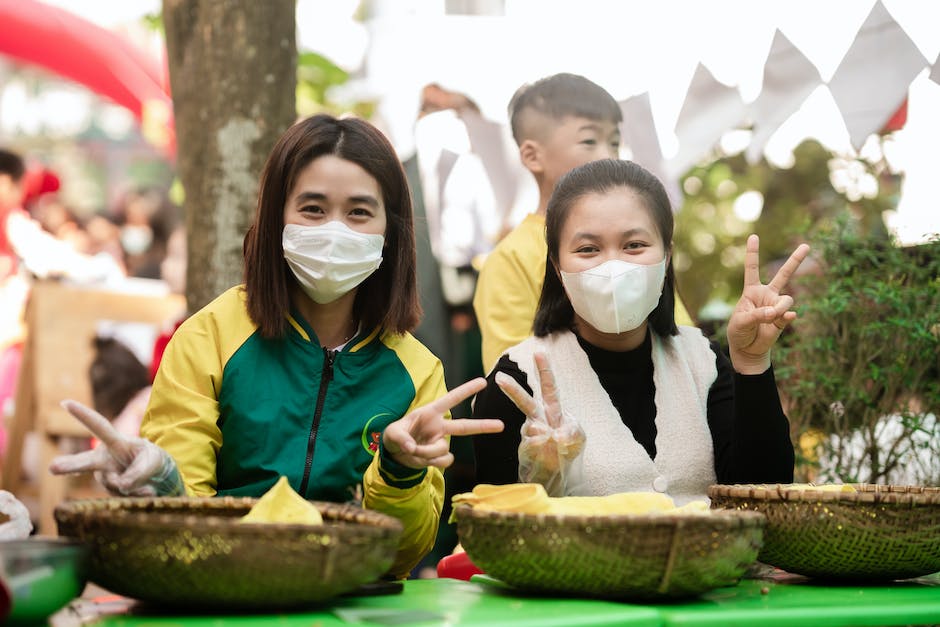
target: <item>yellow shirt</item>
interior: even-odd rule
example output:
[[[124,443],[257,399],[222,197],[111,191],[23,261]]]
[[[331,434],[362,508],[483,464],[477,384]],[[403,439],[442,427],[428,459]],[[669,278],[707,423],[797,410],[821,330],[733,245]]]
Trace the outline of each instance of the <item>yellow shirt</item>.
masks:
[[[547,250],[545,235],[545,219],[543,215],[530,214],[505,237],[487,257],[478,278],[473,304],[482,337],[483,369],[487,373],[492,369],[503,352],[530,336],[544,278]]]

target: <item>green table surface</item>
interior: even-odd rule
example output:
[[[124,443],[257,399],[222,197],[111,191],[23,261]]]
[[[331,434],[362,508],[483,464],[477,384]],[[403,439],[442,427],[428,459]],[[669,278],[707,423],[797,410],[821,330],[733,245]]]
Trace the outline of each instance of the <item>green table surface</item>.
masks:
[[[940,623],[940,585],[935,581],[920,580],[875,586],[827,585],[801,579],[776,581],[744,580],[737,586],[717,589],[693,600],[678,603],[646,605],[597,600],[526,595],[509,589],[490,578],[477,576],[471,583],[450,579],[406,580],[402,594],[338,599],[321,609],[294,613],[246,615],[141,613],[140,606],[125,614],[105,616],[92,623],[94,627],[237,627],[257,625],[267,627],[322,627],[356,624],[370,626],[409,625],[430,625],[580,626],[616,625],[662,627],[675,626],[811,626],[828,627],[882,625],[928,625]]]
[[[724,588],[708,592],[696,601],[670,606],[656,606],[666,626],[757,626],[761,627],[802,626],[836,627],[899,625],[932,625],[940,622],[940,586],[928,583],[902,582],[879,586],[823,585],[807,582],[778,583],[756,580],[746,580],[734,587]]]

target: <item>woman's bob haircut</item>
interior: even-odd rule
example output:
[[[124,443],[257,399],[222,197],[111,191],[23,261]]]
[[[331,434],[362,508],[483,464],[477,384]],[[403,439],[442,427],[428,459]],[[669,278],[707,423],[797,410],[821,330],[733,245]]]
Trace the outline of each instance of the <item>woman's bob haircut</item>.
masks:
[[[546,220],[547,260],[545,277],[533,327],[535,335],[542,337],[558,330],[573,328],[574,311],[558,273],[560,235],[573,205],[587,195],[604,193],[619,188],[629,188],[641,197],[655,224],[663,241],[667,253],[671,252],[674,223],[671,204],[662,183],[652,174],[634,162],[622,160],[606,159],[585,164],[570,171],[559,180],[547,205]],[[663,290],[657,306],[647,319],[653,331],[661,336],[676,335],[678,331],[674,318],[675,296],[675,281],[671,255],[666,270]]]
[[[352,117],[339,119],[322,113],[296,122],[279,139],[268,158],[261,177],[256,217],[244,240],[245,284],[248,312],[263,337],[282,337],[286,331],[291,289],[298,284],[284,257],[282,242],[284,211],[288,196],[302,170],[315,159],[324,155],[332,155],[357,164],[377,181],[382,191],[387,219],[383,257],[380,267],[359,286],[353,306],[353,315],[365,331],[379,328],[384,332],[404,333],[413,330],[422,315],[416,285],[416,254],[412,203],[403,167],[390,143],[382,133],[366,121]]]

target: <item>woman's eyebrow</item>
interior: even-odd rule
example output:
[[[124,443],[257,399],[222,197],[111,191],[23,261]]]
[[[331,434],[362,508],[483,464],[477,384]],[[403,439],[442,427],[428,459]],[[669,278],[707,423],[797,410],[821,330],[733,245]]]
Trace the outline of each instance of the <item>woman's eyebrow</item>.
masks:
[[[375,208],[379,208],[379,201],[371,195],[365,194],[363,195],[358,195],[352,196],[348,199],[350,203],[358,203],[367,204]]]
[[[647,229],[641,227],[637,227],[623,232],[622,236],[626,238],[637,236],[647,237],[648,238],[653,236]]]
[[[629,229],[620,234],[622,238],[627,238],[639,236],[642,237],[652,237],[651,232],[644,228],[639,227],[637,228]],[[572,239],[595,241],[602,239],[601,235],[594,233],[581,231],[574,234]]]
[[[294,200],[297,204],[309,201],[327,201],[327,196],[320,192],[305,191],[298,194]],[[379,201],[371,195],[366,194],[350,196],[347,200],[351,203],[360,203],[369,205],[375,208],[379,208]]]
[[[314,192],[306,191],[298,194],[294,199],[295,203],[300,203],[308,201],[325,201],[327,198],[325,194],[318,192]]]

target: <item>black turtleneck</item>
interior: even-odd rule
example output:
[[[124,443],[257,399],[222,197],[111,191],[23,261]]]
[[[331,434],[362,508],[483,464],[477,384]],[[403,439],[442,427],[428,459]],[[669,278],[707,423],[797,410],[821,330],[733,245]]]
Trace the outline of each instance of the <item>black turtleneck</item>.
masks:
[[[759,375],[742,375],[734,372],[729,360],[713,342],[718,376],[708,392],[707,417],[715,455],[715,471],[719,483],[788,483],[793,481],[794,452],[790,441],[788,421],[781,408],[772,368]],[[650,332],[642,344],[632,351],[620,352],[604,350],[576,337],[599,380],[626,425],[652,459],[656,456],[656,412]],[[488,386],[476,396],[473,408],[473,418],[499,418],[507,425],[502,433],[474,436],[477,483],[506,484],[518,481],[518,447],[521,439],[520,432],[525,417],[494,382],[496,372],[503,372],[517,380],[528,392],[533,393],[526,376],[507,355],[503,355],[487,378]]]

